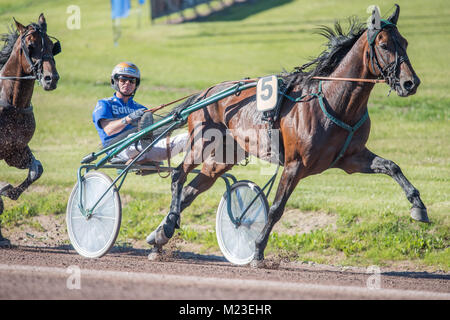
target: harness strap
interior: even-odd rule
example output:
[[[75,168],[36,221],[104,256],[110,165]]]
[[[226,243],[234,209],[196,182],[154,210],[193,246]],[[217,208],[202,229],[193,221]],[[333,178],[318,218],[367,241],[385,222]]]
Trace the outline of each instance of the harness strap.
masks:
[[[170,135],[171,133],[169,132],[166,137],[166,149],[168,161],[168,167],[172,166],[171,165],[170,162],[171,156],[171,152]]]
[[[295,103],[300,102],[306,102],[302,100],[309,96],[313,98],[318,98],[320,107],[322,111],[328,119],[330,119],[333,123],[349,132],[349,133],[343,146],[336,159],[332,163],[329,167],[330,168],[334,166],[338,160],[340,160],[343,156],[348,147],[349,146],[354,134],[363,124],[367,119],[369,115],[367,110],[361,118],[354,126],[350,126],[332,115],[326,110],[324,102],[324,96],[322,90],[322,81],[320,81],[318,91],[317,93],[310,93],[302,96],[298,98],[294,98],[288,95],[284,95],[284,96]]]
[[[170,144],[170,132],[169,132],[166,137],[166,152],[168,160],[168,165],[169,169],[171,167],[171,163],[170,159],[171,157]],[[162,175],[160,170],[160,166],[158,165],[157,164],[158,174],[161,178],[167,178],[170,176],[171,172],[171,170],[170,169],[167,173],[167,175]]]
[[[2,111],[6,110],[10,110],[12,109],[19,113],[24,114],[29,114],[33,112],[33,107],[31,103],[29,104],[31,105],[23,109],[22,108],[18,108],[15,106],[8,103],[7,101],[3,100],[0,99],[0,107],[2,107]]]
[[[353,126],[351,126],[338,119],[330,114],[326,109],[323,101],[324,97],[322,90],[322,81],[319,82],[319,90],[317,94],[311,94],[319,98],[319,104],[323,112],[333,123],[349,132],[346,140],[340,152],[337,157],[332,163],[329,167],[330,168],[334,166],[338,160],[342,158],[350,143],[354,134],[362,125],[366,121],[368,117],[368,109],[365,113],[357,123]]]
[[[0,80],[36,80],[36,77],[34,76],[23,76],[19,77],[15,76],[0,76]]]

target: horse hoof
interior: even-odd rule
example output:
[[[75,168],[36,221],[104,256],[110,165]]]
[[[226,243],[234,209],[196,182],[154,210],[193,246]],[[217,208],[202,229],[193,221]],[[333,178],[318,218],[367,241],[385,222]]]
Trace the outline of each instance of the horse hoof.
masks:
[[[179,216],[169,213],[163,220],[157,228],[146,238],[146,242],[151,245],[160,246],[167,244],[170,239],[173,235],[179,221]]]
[[[149,245],[155,245],[161,246],[165,245],[169,240],[170,239],[166,237],[163,230],[162,226],[159,226],[158,228],[149,235],[147,236],[146,241]]]
[[[13,189],[13,186],[11,184],[1,183],[0,184],[0,195],[7,196],[8,196],[8,192],[12,189]]]
[[[410,214],[412,219],[422,222],[427,223],[429,223],[429,219],[427,213],[427,209],[425,208],[412,207]]]
[[[160,246],[167,244],[170,239],[171,238],[167,237],[164,231],[164,227],[163,225],[159,225],[157,229],[153,231],[150,235],[147,236],[146,241],[149,245]],[[164,219],[163,222],[165,221]]]
[[[254,259],[250,262],[250,266],[253,268],[261,268],[265,267],[265,263],[264,259],[259,260],[255,259]]]
[[[157,261],[161,260],[163,254],[162,247],[158,246],[154,246],[156,247],[152,248],[148,256],[148,260],[153,261]]]
[[[10,184],[5,184],[7,185],[0,186],[0,196],[5,196],[11,199],[12,200],[17,200],[19,197],[21,193],[19,192],[17,188],[15,188]]]
[[[10,240],[6,239],[7,238],[0,237],[0,248],[11,248],[11,244]]]

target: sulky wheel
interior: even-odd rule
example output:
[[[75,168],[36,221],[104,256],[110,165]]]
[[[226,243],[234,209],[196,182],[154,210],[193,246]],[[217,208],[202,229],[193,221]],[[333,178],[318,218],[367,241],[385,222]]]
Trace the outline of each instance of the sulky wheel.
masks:
[[[73,189],[68,202],[66,213],[66,218],[67,228],[70,240],[75,250],[81,255],[88,258],[97,258],[102,256],[107,253],[114,244],[120,229],[121,219],[121,203],[118,191],[113,185],[97,205],[92,213],[88,218],[83,215],[79,207],[80,200],[79,193],[79,184],[77,183]],[[94,171],[86,174],[82,179],[82,202],[85,209],[91,209],[109,187],[112,183],[111,178],[102,172]]]
[[[216,233],[219,246],[226,259],[233,264],[242,265],[249,263],[253,259],[255,252],[255,241],[260,234],[267,222],[269,206],[266,197],[259,187],[254,183],[250,181],[239,181],[231,186],[230,191],[231,197],[230,201],[232,216],[234,218],[230,218],[227,205],[228,197],[227,192],[225,192],[218,207],[216,219]],[[249,207],[245,215],[241,217],[247,207]]]

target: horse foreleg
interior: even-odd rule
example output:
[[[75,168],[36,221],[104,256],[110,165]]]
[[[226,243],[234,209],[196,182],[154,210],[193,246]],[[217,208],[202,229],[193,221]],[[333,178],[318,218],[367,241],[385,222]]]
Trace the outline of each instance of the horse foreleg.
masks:
[[[4,159],[8,165],[15,167],[19,169],[29,169],[28,176],[19,186],[15,187],[9,184],[0,184],[0,216],[3,212],[4,208],[3,201],[1,196],[5,196],[13,200],[17,200],[24,191],[34,182],[39,179],[43,172],[43,168],[40,161],[36,160],[28,146],[25,149],[12,152],[12,156]],[[0,228],[0,247],[10,246],[10,241],[2,236]]]
[[[0,248],[5,247],[9,247],[10,245],[10,241],[8,239],[4,238],[1,232],[1,226],[0,228]],[[0,196],[0,216],[3,213],[4,207],[2,198]]]
[[[255,244],[256,249],[254,258],[251,264],[254,267],[259,267],[263,265],[264,253],[265,248],[266,248],[270,233],[276,222],[280,220],[284,211],[285,206],[290,196],[301,178],[301,170],[303,167],[301,161],[297,161],[287,164],[285,167],[282,174],[273,203],[269,210],[267,223],[258,238],[256,239]]]
[[[19,154],[24,156],[20,158],[17,156],[14,158],[9,159],[5,159],[8,164],[20,169],[24,169],[28,168],[29,170],[27,178],[18,186],[14,187],[9,184],[4,185],[0,187],[0,195],[5,196],[13,200],[17,200],[24,191],[34,182],[39,179],[43,172],[43,168],[41,162],[35,158],[31,152],[31,150],[27,147],[24,152]]]
[[[409,200],[412,205],[410,216],[415,220],[422,222],[429,222],[427,210],[420,197],[420,193],[409,181],[404,175],[398,165],[391,161],[378,156],[367,149],[364,149],[363,151],[350,157],[345,157],[338,167],[349,173],[353,173],[357,172],[364,173],[382,173],[391,176],[401,187],[404,191],[408,200]]]

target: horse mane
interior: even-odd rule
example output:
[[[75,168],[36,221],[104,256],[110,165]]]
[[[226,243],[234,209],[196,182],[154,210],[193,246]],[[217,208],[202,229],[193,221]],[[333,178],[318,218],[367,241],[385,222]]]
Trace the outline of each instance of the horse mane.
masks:
[[[315,76],[328,76],[333,72],[360,37],[367,29],[366,24],[361,22],[357,17],[353,16],[347,19],[349,24],[348,31],[344,32],[340,22],[336,21],[334,25],[334,28],[326,26],[318,26],[316,33],[321,35],[328,39],[326,45],[327,49],[325,50],[317,57],[299,67],[296,67],[294,71],[285,76],[297,76],[300,81],[304,83],[309,82],[310,79]]]
[[[12,27],[8,27],[8,32],[0,35],[0,40],[4,42],[4,44],[1,50],[0,51],[0,70],[1,70],[8,60],[12,52],[14,45],[17,40],[19,36],[19,34],[17,30]]]

